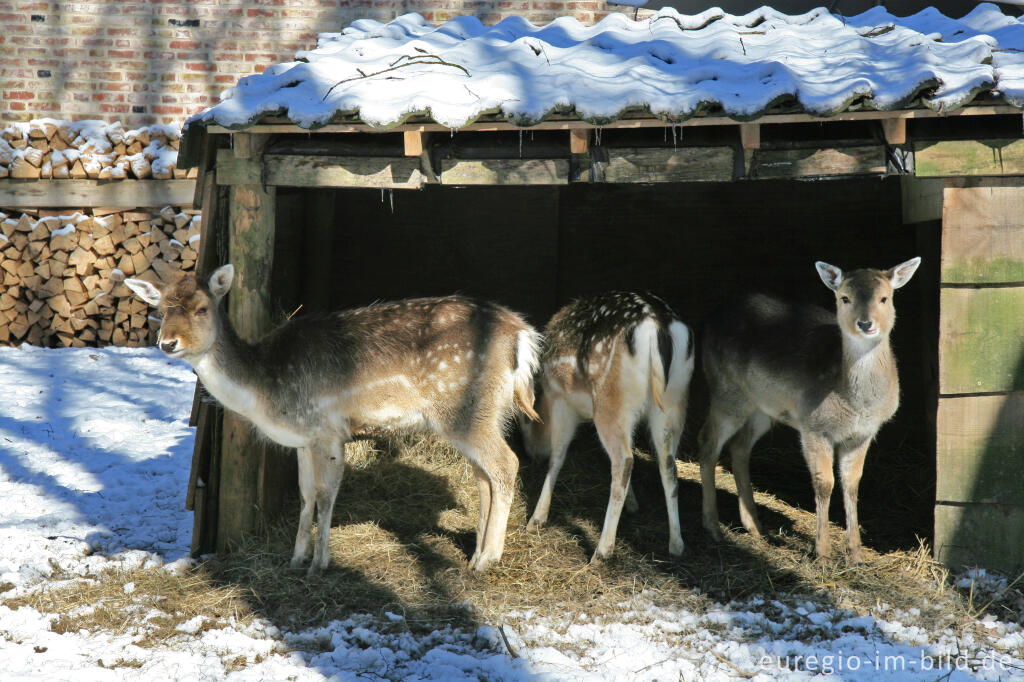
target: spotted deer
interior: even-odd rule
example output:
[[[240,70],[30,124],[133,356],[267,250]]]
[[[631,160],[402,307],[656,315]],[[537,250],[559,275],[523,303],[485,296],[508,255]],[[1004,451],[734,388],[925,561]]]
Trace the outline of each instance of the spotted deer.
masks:
[[[534,458],[549,457],[549,468],[534,512],[527,526],[535,529],[547,522],[554,486],[578,424],[593,419],[599,439],[611,460],[612,482],[602,532],[591,562],[611,557],[623,505],[633,512],[638,507],[630,482],[633,459],[632,440],[636,423],[645,418],[656,453],[668,512],[670,554],[681,555],[683,548],[679,519],[675,453],[684,427],[689,386],[694,367],[694,349],[690,330],[661,299],[649,294],[613,292],[578,299],[557,312],[546,326],[541,360],[540,395],[536,408],[541,420],[532,423],[521,419],[526,449]]]
[[[518,458],[504,441],[504,428],[517,409],[533,419],[533,374],[537,365],[538,334],[518,315],[499,305],[456,296],[407,300],[329,314],[291,319],[253,344],[239,339],[220,303],[232,284],[234,269],[229,263],[216,270],[206,285],[189,275],[164,288],[138,279],[125,280],[128,287],[163,314],[157,344],[167,355],[188,361],[209,393],[228,409],[245,417],[268,439],[298,451],[301,510],[291,567],[298,568],[311,559],[308,574],[315,574],[328,566],[331,518],[345,463],[344,444],[354,435],[369,430],[397,431],[431,430],[451,441],[470,461],[478,483],[480,508],[476,547],[468,566],[480,572],[502,557],[508,515],[515,488]],[[318,529],[315,545],[311,536],[315,509]]]
[[[738,491],[741,522],[750,534],[760,536],[761,529],[756,512],[749,472],[751,447],[776,421],[789,425],[800,433],[802,452],[811,474],[816,504],[816,555],[821,559],[829,558],[828,509],[834,482],[833,466],[837,459],[842,487],[850,562],[863,562],[857,511],[858,490],[867,450],[882,424],[894,416],[900,400],[896,362],[891,349],[890,334],[896,320],[892,293],[909,281],[921,262],[918,257],[886,270],[862,269],[844,273],[840,268],[820,261],[815,264],[820,278],[835,294],[836,312],[813,306],[792,303],[757,294],[721,310],[708,321],[703,338],[703,365],[710,389],[710,412],[699,436],[703,498],[703,525],[715,539],[721,539],[716,502],[715,483],[716,464],[727,444]]]

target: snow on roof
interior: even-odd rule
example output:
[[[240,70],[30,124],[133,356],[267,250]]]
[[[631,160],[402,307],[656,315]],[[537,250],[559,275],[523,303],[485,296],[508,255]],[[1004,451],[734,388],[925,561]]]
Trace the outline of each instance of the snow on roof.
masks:
[[[510,17],[489,28],[473,16],[459,17],[436,27],[417,14],[407,14],[385,24],[364,18],[338,33],[320,34],[317,49],[297,53],[296,61],[273,65],[262,74],[248,76],[222,94],[222,102],[190,118],[186,124],[217,124],[238,129],[267,116],[280,116],[309,129],[336,121],[358,121],[383,129],[417,116],[457,129],[485,115],[525,126],[556,113],[602,124],[632,112],[648,113],[666,120],[681,120],[707,111],[749,120],[772,110],[803,111],[823,117],[853,108],[882,110],[921,106],[944,111],[956,109],[984,92],[995,91],[1012,104],[1024,107],[1024,24],[986,2],[961,19],[952,19],[931,8],[909,17],[895,17],[880,7],[850,18],[820,8],[802,15],[786,15],[768,7],[737,17],[716,8],[685,16],[668,7],[639,22],[616,13],[589,27],[568,16],[537,27],[520,17]]]

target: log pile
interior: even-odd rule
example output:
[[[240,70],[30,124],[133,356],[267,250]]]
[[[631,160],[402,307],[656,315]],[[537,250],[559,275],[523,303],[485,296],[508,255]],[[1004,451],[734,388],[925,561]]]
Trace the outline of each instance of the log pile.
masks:
[[[176,167],[180,132],[170,127],[154,125],[126,131],[119,122],[111,123],[95,120],[72,122],[50,119],[37,119],[29,122],[13,123],[0,131],[0,178],[39,179],[178,179],[195,177],[196,169],[187,172]]]
[[[201,230],[200,212],[167,207],[156,209],[98,208],[60,211],[30,210],[0,216],[0,343],[60,346],[148,345],[154,343],[158,322],[149,317],[151,311],[122,283],[126,277],[136,277],[166,284],[182,271],[194,270]]]

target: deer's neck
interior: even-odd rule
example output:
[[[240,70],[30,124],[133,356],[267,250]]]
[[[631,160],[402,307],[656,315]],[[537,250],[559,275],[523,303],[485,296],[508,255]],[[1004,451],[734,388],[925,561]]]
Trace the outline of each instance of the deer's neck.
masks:
[[[225,407],[254,421],[263,409],[263,397],[255,379],[256,369],[253,347],[240,339],[229,323],[221,319],[218,325],[215,343],[192,365],[205,387],[213,397]]]
[[[886,336],[876,341],[867,341],[845,337],[843,343],[843,375],[841,379],[843,391],[853,405],[871,409],[876,406],[884,411],[894,396],[898,396],[898,381],[895,363],[888,336]]]

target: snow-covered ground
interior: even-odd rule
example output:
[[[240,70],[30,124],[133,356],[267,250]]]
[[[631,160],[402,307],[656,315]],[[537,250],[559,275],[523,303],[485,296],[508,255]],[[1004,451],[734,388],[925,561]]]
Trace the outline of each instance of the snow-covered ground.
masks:
[[[0,605],[0,680],[322,680],[326,679],[549,680],[806,679],[820,675],[832,679],[1024,679],[1024,633],[1019,625],[988,616],[971,629],[923,629],[919,610],[899,611],[882,604],[870,615],[857,615],[810,601],[784,603],[754,598],[697,611],[659,606],[643,593],[606,620],[596,621],[568,611],[557,619],[528,613],[508,613],[504,630],[511,655],[495,623],[470,631],[443,629],[419,637],[394,626],[401,616],[388,614],[383,623],[363,615],[302,632],[288,632],[258,620],[242,626],[228,621],[211,628],[187,622],[180,638],[158,649],[138,647],[131,632],[54,632],[52,615]],[[192,514],[183,510],[194,432],[187,425],[195,379],[188,367],[151,349],[0,349],[0,593],[0,600],[40,587],[58,569],[83,576],[114,565],[182,571],[188,564]],[[972,577],[991,590],[1000,587],[1000,578],[977,573]],[[118,660],[134,662],[131,666],[110,665]]]

